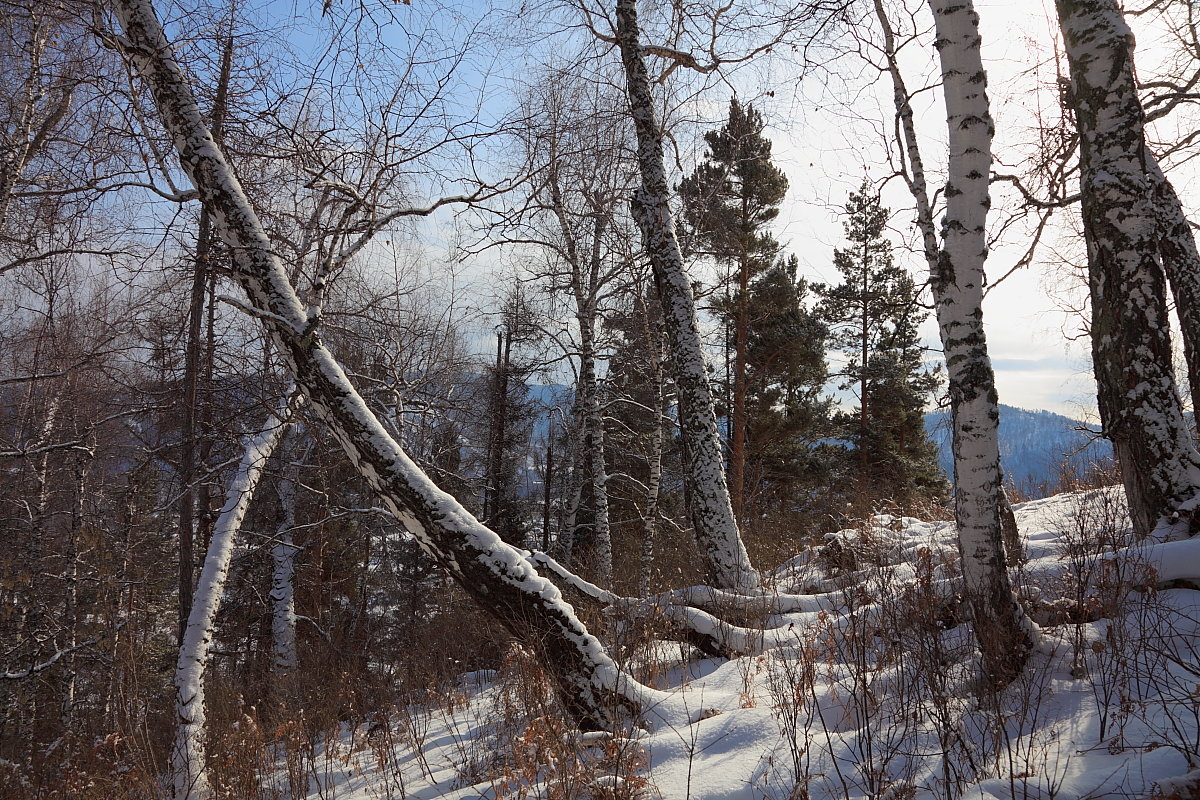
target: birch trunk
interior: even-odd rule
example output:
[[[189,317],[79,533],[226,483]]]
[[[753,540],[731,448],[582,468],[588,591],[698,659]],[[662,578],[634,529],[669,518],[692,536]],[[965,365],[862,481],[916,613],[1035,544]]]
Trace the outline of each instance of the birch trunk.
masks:
[[[717,588],[750,593],[758,588],[759,578],[742,543],[732,508],[690,283],[685,271],[669,204],[670,188],[666,176],[662,138],[640,40],[635,0],[617,0],[617,40],[623,61],[631,113],[637,137],[637,155],[643,183],[633,197],[633,213],[643,236],[643,245],[651,263],[671,351],[678,396],[679,422],[685,458],[685,485],[693,527],[708,580]]]
[[[1147,151],[1151,183],[1155,188],[1159,226],[1159,247],[1165,273],[1173,295],[1181,332],[1188,375],[1188,382],[1193,410],[1200,404],[1200,258],[1192,228],[1185,214],[1178,195],[1152,155]]]
[[[591,636],[554,585],[539,575],[523,552],[507,544],[440,489],[407,456],[369,408],[317,334],[317,317],[309,318],[237,178],[205,126],[192,94],[148,0],[113,0],[127,38],[126,51],[150,88],[163,121],[175,142],[182,165],[213,215],[214,227],[232,252],[234,273],[299,386],[357,468],[409,533],[470,595],[527,645],[539,653],[571,716],[584,728],[601,728],[622,724],[640,711],[640,687],[625,678],[597,640]]]
[[[283,679],[294,673],[298,666],[296,639],[295,591],[294,579],[297,548],[294,543],[293,532],[296,516],[296,492],[299,481],[299,467],[304,464],[312,450],[312,439],[292,463],[284,465],[277,493],[281,509],[281,518],[272,548],[273,571],[271,588],[273,664],[276,679]]]
[[[661,334],[657,326],[651,319],[648,307],[643,303],[639,303],[643,308],[642,315],[649,352],[651,377],[655,388],[654,404],[655,418],[650,442],[649,463],[649,472],[646,489],[646,508],[643,519],[643,536],[639,587],[642,598],[649,596],[655,550],[663,469],[664,423],[668,418],[667,398],[664,389],[664,376]]]
[[[582,444],[583,429],[580,398],[576,397],[570,425],[566,426],[566,434],[565,439],[568,445],[568,479],[566,488],[563,494],[561,522],[555,552],[565,566],[572,567],[579,512],[582,502],[585,449]]]
[[[605,253],[604,238],[610,222],[610,208],[596,208],[591,226],[590,241],[579,242],[564,197],[558,165],[557,141],[552,146],[548,185],[552,207],[563,242],[563,250],[571,272],[570,280],[579,331],[578,407],[582,412],[582,444],[584,452],[581,462],[586,462],[592,490],[594,517],[592,529],[593,559],[597,579],[605,585],[611,585],[613,574],[613,560],[606,464],[604,419],[596,370],[597,355],[596,334],[599,295],[603,287],[601,275]]]
[[[993,129],[986,92],[986,74],[982,65],[977,15],[969,0],[930,0],[942,73],[949,137],[948,177],[942,244],[931,280],[948,375],[952,414],[956,520],[964,588],[972,609],[974,630],[982,652],[984,672],[993,684],[1004,685],[1020,672],[1030,647],[1020,609],[1012,592],[1005,564],[999,497],[1002,490],[998,444],[998,402],[983,326],[982,306],[987,248],[985,229],[988,209]]]
[[[1145,145],[1143,110],[1138,99],[1133,72],[1133,37],[1115,0],[1057,0],[1056,5],[1071,73],[1072,99],[1080,141],[1081,203],[1088,254],[1092,314],[1091,337],[1100,413],[1106,437],[1113,442],[1136,531],[1146,535],[1161,517],[1194,497],[1200,487],[1200,460],[1185,422],[1174,379],[1162,255],[1164,226],[1159,209],[1161,172]],[[1189,320],[1197,310],[1188,307],[1184,312]],[[1181,244],[1176,237],[1166,251]]]
[[[176,800],[207,800],[212,794],[207,772],[205,691],[204,680],[215,620],[231,560],[234,542],[264,468],[279,440],[289,412],[288,406],[293,395],[290,390],[277,411],[266,422],[260,432],[246,440],[241,461],[227,491],[226,501],[216,521],[181,641],[175,675],[177,729],[171,760],[173,796]]]
[[[588,469],[593,492],[594,517],[592,534],[594,565],[597,578],[602,584],[611,586],[613,574],[613,558],[607,487],[607,465],[604,451],[605,441],[604,420],[600,400],[599,384],[597,379],[594,325],[595,313],[586,305],[578,315],[580,330],[580,364],[579,385],[584,413],[584,447],[587,453]]]

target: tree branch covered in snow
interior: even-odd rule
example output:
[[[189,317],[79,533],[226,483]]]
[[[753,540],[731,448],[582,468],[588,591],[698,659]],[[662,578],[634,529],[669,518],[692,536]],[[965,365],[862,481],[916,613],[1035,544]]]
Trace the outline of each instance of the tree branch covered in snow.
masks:
[[[315,330],[239,181],[210,134],[196,101],[148,0],[114,0],[127,43],[126,52],[149,87],[184,168],[212,214],[214,227],[234,256],[234,273],[253,307],[263,312],[267,331],[304,394],[360,472],[425,551],[478,602],[523,641],[539,651],[570,713],[585,728],[618,725],[639,714],[645,689],[632,684],[589,633],[553,584],[541,577],[522,553],[502,541],[420,471],[372,412]]]

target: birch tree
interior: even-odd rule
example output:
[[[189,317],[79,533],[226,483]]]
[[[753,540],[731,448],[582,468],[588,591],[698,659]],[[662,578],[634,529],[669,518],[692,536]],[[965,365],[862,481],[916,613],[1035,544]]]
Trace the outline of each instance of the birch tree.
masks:
[[[742,542],[734,515],[725,474],[711,391],[700,341],[694,300],[676,234],[663,151],[663,133],[657,115],[638,24],[636,0],[616,0],[616,38],[625,71],[629,107],[637,139],[637,156],[642,183],[633,195],[632,208],[653,273],[660,300],[678,398],[680,432],[686,459],[685,479],[691,502],[689,511],[709,581],[718,588],[747,592],[757,589],[759,579]]]
[[[1030,643],[1022,612],[1011,590],[1004,553],[1000,501],[1002,490],[998,443],[998,402],[983,324],[982,305],[987,251],[986,222],[990,202],[991,148],[994,126],[989,110],[976,11],[970,1],[930,0],[946,105],[949,151],[946,207],[936,271],[931,274],[938,323],[946,361],[952,413],[956,524],[965,592],[971,606],[974,631],[982,653],[985,673],[995,684],[1004,685],[1019,673],[1029,653]]]
[[[1113,442],[1136,531],[1146,535],[1160,518],[1196,496],[1200,486],[1200,460],[1184,418],[1173,375],[1164,265],[1177,277],[1177,297],[1186,333],[1194,315],[1195,247],[1172,190],[1147,147],[1143,128],[1145,119],[1133,74],[1133,37],[1116,0],[1057,0],[1056,6],[1071,74],[1071,102],[1080,139],[1081,201],[1089,268],[1092,351],[1100,412],[1105,436]],[[1195,342],[1185,333],[1190,356]],[[1165,201],[1174,213],[1163,213]]]
[[[216,520],[180,645],[174,678],[177,727],[171,758],[172,786],[175,800],[207,800],[212,793],[207,771],[205,690],[204,681],[218,607],[223,593],[236,538],[266,464],[279,441],[290,413],[288,406],[296,400],[290,390],[278,409],[268,418],[259,432],[246,438],[242,458],[227,490],[225,503]]]
[[[523,133],[524,167],[533,177],[529,196],[520,208],[506,213],[501,231],[492,230],[492,239],[517,246],[535,246],[538,257],[529,270],[553,301],[566,303],[561,313],[572,317],[574,324],[557,337],[576,374],[573,446],[564,530],[560,531],[558,552],[570,564],[579,503],[584,495],[591,497],[590,547],[595,578],[603,585],[612,585],[613,561],[606,445],[607,406],[602,375],[606,354],[603,324],[632,266],[632,223],[623,207],[634,179],[623,116],[612,109],[619,98],[608,85],[575,77],[565,70],[550,68],[531,89],[526,102],[527,130]]]
[[[1005,684],[1019,672],[1031,647],[1021,611],[1013,595],[1006,567],[1002,513],[1003,494],[998,445],[998,401],[983,325],[982,304],[985,281],[986,238],[993,125],[986,93],[986,75],[982,64],[977,14],[971,2],[928,0],[933,15],[947,117],[949,153],[945,214],[940,242],[934,223],[934,213],[908,89],[898,62],[895,37],[882,0],[875,0],[875,11],[884,33],[884,51],[892,83],[899,141],[907,168],[903,175],[916,204],[916,219],[930,278],[947,369],[951,406],[955,493],[955,513],[964,584],[986,673],[994,683]]]
[[[271,549],[272,581],[269,596],[272,608],[272,637],[273,669],[276,679],[283,679],[294,673],[298,666],[296,635],[295,588],[295,563],[298,548],[294,539],[299,472],[312,452],[313,440],[309,438],[302,449],[296,449],[285,440],[282,454],[289,459],[283,463],[277,493],[281,514]]]
[[[216,231],[234,255],[233,272],[272,341],[317,415],[326,423],[357,469],[416,540],[469,594],[520,639],[539,652],[571,716],[584,728],[616,725],[639,711],[639,694],[578,619],[555,586],[540,576],[522,552],[504,543],[418,469],[371,411],[319,336],[319,308],[304,309],[240,183],[207,129],[190,87],[148,0],[113,0],[123,33],[117,40],[151,92],[163,124],[171,135],[181,164],[212,214]]]

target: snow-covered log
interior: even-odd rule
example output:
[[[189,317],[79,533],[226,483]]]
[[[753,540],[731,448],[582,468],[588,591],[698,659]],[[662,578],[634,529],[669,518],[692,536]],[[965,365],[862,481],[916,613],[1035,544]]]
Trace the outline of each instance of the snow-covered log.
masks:
[[[947,115],[949,156],[942,244],[931,280],[947,368],[952,417],[956,517],[964,590],[972,608],[974,628],[989,678],[1003,684],[1019,673],[1030,647],[1020,609],[1012,591],[1005,564],[999,498],[1001,487],[998,441],[998,405],[993,372],[984,334],[982,306],[987,251],[986,220],[990,204],[989,189],[993,127],[986,91],[986,76],[981,59],[978,17],[971,2],[962,0],[931,0]]]
[[[205,748],[206,722],[204,679],[218,606],[223,594],[234,542],[264,468],[279,440],[295,396],[290,390],[276,412],[269,417],[260,431],[246,439],[242,459],[226,493],[226,500],[215,523],[180,645],[174,680],[176,695],[175,707],[177,719],[176,737],[171,756],[172,783],[175,800],[205,800],[211,796]]]
[[[691,644],[706,655],[729,658],[759,653],[770,648],[795,642],[800,630],[793,622],[779,627],[762,627],[761,622],[775,615],[806,613],[815,617],[836,609],[842,600],[838,595],[735,594],[706,586],[695,586],[642,598],[623,597],[580,578],[547,554],[536,551],[530,554],[531,559],[581,603],[600,609],[620,612],[626,620],[636,618],[649,622],[658,638]],[[741,626],[729,621],[735,619],[756,624]]]
[[[163,122],[173,139],[181,163],[211,213],[215,228],[235,259],[232,270],[300,388],[360,472],[423,549],[477,601],[515,635],[539,653],[568,710],[579,725],[592,728],[621,724],[640,712],[646,689],[628,681],[552,583],[541,577],[522,552],[503,542],[417,467],[371,411],[318,334],[319,316],[308,316],[239,181],[209,133],[191,90],[148,0],[112,0],[124,30],[123,47],[151,91]]]
[[[1057,0],[1056,5],[1071,73],[1071,95],[1080,142],[1081,202],[1089,265],[1092,352],[1104,435],[1112,441],[1120,467],[1136,532],[1147,534],[1162,515],[1171,513],[1200,490],[1200,460],[1184,418],[1174,378],[1164,275],[1160,246],[1165,227],[1156,190],[1162,174],[1145,145],[1143,114],[1133,73],[1133,37],[1116,0]],[[1187,250],[1177,237],[1174,245]],[[1197,311],[1189,307],[1185,319]]]
[[[657,116],[639,34],[636,0],[617,0],[617,39],[624,66],[631,114],[637,137],[637,153],[642,182],[633,199],[632,210],[643,236],[643,246],[650,260],[662,308],[678,397],[679,423],[686,462],[685,479],[690,495],[690,515],[709,581],[718,588],[746,592],[756,589],[759,580],[739,535],[725,476],[723,457],[700,338],[691,286],[685,270],[669,204],[670,190],[665,168],[662,133]]]

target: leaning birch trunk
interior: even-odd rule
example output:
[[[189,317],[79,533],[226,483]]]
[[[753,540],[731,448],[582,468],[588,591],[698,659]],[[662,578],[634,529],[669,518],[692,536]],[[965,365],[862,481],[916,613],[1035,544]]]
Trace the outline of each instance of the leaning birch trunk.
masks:
[[[1143,114],[1133,74],[1133,37],[1115,0],[1057,0],[1056,5],[1071,73],[1072,97],[1080,142],[1081,204],[1088,255],[1092,314],[1091,335],[1100,414],[1106,437],[1111,440],[1119,463],[1135,530],[1146,535],[1161,517],[1196,495],[1200,484],[1200,460],[1187,428],[1174,379],[1163,267],[1160,257],[1161,222],[1154,189],[1159,170],[1145,146]]]
[[[218,607],[223,593],[233,550],[233,545],[263,470],[279,440],[286,421],[293,392],[289,391],[275,413],[271,415],[258,433],[246,439],[242,459],[227,491],[226,501],[216,521],[181,641],[175,675],[177,729],[172,755],[172,780],[174,800],[207,800],[212,794],[207,774],[205,693],[204,680]]]
[[[630,110],[637,136],[637,154],[643,183],[633,197],[633,214],[642,233],[644,249],[649,257],[662,306],[664,323],[670,344],[678,397],[679,423],[686,464],[685,481],[690,499],[690,515],[708,580],[718,588],[749,593],[758,588],[759,578],[751,563],[738,530],[731,503],[690,283],[686,274],[669,205],[670,189],[666,176],[662,138],[640,40],[635,0],[617,0],[617,37],[626,76]]]
[[[930,0],[942,73],[948,128],[949,161],[942,246],[931,281],[948,374],[952,416],[956,519],[963,581],[987,678],[996,686],[1009,682],[1021,671],[1030,646],[1022,614],[1014,597],[1005,564],[999,499],[1001,488],[998,441],[998,405],[991,362],[987,350],[982,315],[987,247],[985,228],[988,209],[993,127],[986,92],[986,74],[982,65],[977,15],[969,0]]]
[[[182,166],[213,215],[214,226],[234,256],[233,272],[300,388],[360,472],[413,538],[469,595],[530,648],[538,652],[569,713],[582,728],[602,728],[619,725],[640,712],[647,690],[624,677],[596,638],[590,635],[556,587],[538,574],[523,552],[504,542],[437,486],[417,467],[371,411],[316,331],[317,317],[306,314],[281,262],[229,164],[207,130],[191,89],[167,41],[149,0],[112,0],[125,32],[124,48],[151,91],[161,117],[176,146]]]

